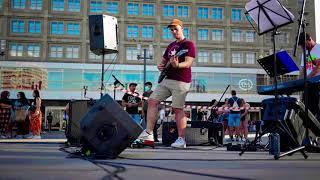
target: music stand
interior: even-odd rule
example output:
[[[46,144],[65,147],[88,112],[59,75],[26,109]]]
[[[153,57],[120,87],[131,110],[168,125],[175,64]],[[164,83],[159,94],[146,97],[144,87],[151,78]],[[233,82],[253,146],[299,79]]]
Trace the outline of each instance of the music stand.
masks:
[[[250,0],[245,6],[246,11],[245,14],[249,22],[256,32],[260,35],[267,33],[272,31],[273,53],[273,69],[269,72],[273,71],[273,77],[275,89],[275,99],[274,108],[276,116],[275,122],[275,126],[270,128],[273,131],[277,130],[277,128],[284,132],[298,145],[296,141],[289,132],[280,121],[277,114],[277,106],[278,96],[277,85],[278,69],[276,47],[275,36],[278,35],[277,29],[288,24],[293,23],[294,15],[286,9],[278,0]],[[289,152],[292,153],[299,151],[302,153],[305,158],[308,158],[304,151],[304,147],[299,147]],[[246,149],[243,149],[238,155],[242,155]],[[274,158],[278,159],[283,156],[275,155]],[[251,141],[250,145],[256,143],[257,137],[252,143]],[[269,128],[268,128],[262,133],[266,133]],[[260,137],[263,135],[261,133]]]
[[[293,60],[287,52],[288,51],[280,51],[276,53],[277,76],[278,75],[283,75],[291,72],[298,71],[299,71],[299,69]],[[274,55],[270,55],[263,58],[257,60],[258,62],[267,73],[270,77],[274,77],[275,73],[274,72],[274,63],[273,61]]]

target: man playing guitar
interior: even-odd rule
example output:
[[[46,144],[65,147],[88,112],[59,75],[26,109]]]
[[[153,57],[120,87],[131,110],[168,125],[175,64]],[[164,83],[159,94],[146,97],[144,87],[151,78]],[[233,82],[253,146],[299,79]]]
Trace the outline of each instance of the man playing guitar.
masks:
[[[179,137],[171,146],[177,148],[186,148],[185,135],[186,121],[187,119],[183,110],[185,102],[185,99],[190,88],[191,80],[191,67],[195,57],[196,49],[194,44],[192,41],[186,40],[183,34],[183,23],[178,19],[173,19],[168,26],[173,36],[176,40],[168,45],[164,54],[161,62],[158,66],[158,69],[161,71],[165,70],[167,62],[170,62],[170,66],[166,70],[166,78],[158,84],[156,88],[148,100],[147,121],[147,128],[141,134],[138,139],[140,139],[144,143],[150,145],[154,144],[153,134],[152,134],[155,122],[156,122],[157,107],[161,101],[163,101],[172,96],[172,104],[173,110],[175,114],[175,118],[177,125]],[[183,50],[185,53],[177,57],[177,53]]]

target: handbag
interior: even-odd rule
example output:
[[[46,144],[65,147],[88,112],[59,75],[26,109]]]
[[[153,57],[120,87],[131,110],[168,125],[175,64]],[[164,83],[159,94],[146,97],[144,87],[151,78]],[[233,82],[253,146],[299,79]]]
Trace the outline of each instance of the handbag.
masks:
[[[15,114],[15,120],[18,122],[25,121],[26,118],[28,114],[27,110],[23,109],[16,109]]]

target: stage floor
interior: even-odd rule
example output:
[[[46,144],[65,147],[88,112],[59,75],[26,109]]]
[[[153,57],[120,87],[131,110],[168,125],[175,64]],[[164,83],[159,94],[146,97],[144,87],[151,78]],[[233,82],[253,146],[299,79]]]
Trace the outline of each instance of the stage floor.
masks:
[[[320,175],[320,154],[315,154],[307,153],[309,157],[306,161],[300,153],[299,153],[276,160],[266,152],[246,152],[243,156],[239,156],[237,151],[227,151],[225,147],[203,146],[190,146],[186,149],[182,150],[166,147],[159,145],[154,149],[147,148],[143,149],[134,149],[128,148],[120,154],[119,158],[111,160],[88,160],[70,157],[68,153],[59,150],[63,145],[62,143],[50,141],[45,143],[44,139],[42,142],[30,142],[10,143],[0,142],[0,179],[70,179],[118,179],[157,180],[172,179],[176,180],[180,179],[184,180],[193,179],[267,179],[319,179]]]

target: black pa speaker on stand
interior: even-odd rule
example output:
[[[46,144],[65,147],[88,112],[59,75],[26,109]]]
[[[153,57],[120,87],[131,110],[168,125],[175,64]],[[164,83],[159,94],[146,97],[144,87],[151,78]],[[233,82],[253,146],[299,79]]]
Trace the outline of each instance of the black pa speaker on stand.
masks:
[[[89,18],[89,22],[90,44],[90,50],[94,53],[98,55],[114,53],[118,53],[118,42],[117,29],[118,27],[117,18],[112,16],[104,15],[90,15]]]
[[[143,130],[141,126],[135,122],[127,112],[122,109],[122,107],[107,94],[98,101],[95,104],[83,118],[81,119],[80,124],[81,129],[83,150],[87,152],[93,153],[94,157],[111,158],[115,158],[135,140],[136,140]]]

